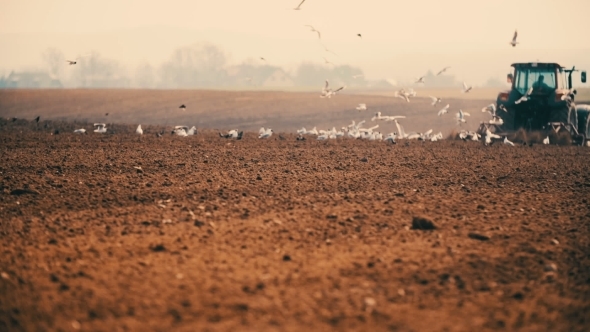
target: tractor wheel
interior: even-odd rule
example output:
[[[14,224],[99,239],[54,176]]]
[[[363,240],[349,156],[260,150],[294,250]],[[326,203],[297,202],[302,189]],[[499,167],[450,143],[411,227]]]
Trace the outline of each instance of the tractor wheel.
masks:
[[[578,133],[583,136],[584,136],[584,140],[581,145],[587,145],[590,140],[590,112],[585,110],[578,110],[577,113],[578,121],[577,126],[578,124]]]
[[[566,125],[571,124],[569,125],[576,126],[577,124],[577,118],[575,108],[566,107],[556,110],[555,110],[551,113],[550,122],[560,122]]]
[[[509,111],[507,112],[506,112],[502,110],[497,110],[497,113],[503,121],[503,125],[501,127],[502,132],[510,132],[516,130],[515,125],[515,109],[511,108],[505,108]]]

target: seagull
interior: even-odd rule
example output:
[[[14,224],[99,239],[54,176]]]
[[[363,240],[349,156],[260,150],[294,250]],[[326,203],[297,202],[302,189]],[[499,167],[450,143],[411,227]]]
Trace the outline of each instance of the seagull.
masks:
[[[267,128],[264,133],[261,133],[258,138],[260,139],[265,138],[270,138],[268,137],[272,136],[273,130],[269,128]],[[263,129],[262,127],[261,129]]]
[[[94,127],[96,127],[96,130],[95,128],[94,132],[99,133],[106,133],[107,129],[105,124],[103,123],[94,123]]]
[[[321,32],[313,27],[314,26],[308,25],[304,25],[307,27],[309,27],[311,32],[316,32],[318,36],[318,39],[321,39]]]
[[[194,125],[193,127],[192,127],[186,132],[188,136],[195,135],[197,133],[196,128]]]
[[[188,136],[188,127],[186,126],[175,126],[171,134],[177,134],[175,135],[180,136],[184,137]]]
[[[548,135],[544,140],[543,138],[543,144],[547,145],[550,144],[549,137]]]
[[[362,35],[359,33],[356,35],[362,39]]]
[[[184,111],[186,111],[186,106],[183,104],[178,107]]]
[[[502,110],[507,113],[508,113],[508,111],[502,103],[500,106],[497,107]]]
[[[418,78],[414,83],[425,83],[424,78],[426,77],[422,76]]]
[[[141,125],[138,125],[137,130],[136,128],[136,133],[140,135],[144,134],[143,133],[143,129],[142,131]]]
[[[74,133],[81,134],[86,134],[86,130],[82,128],[83,129],[78,129],[74,130]]]
[[[508,140],[506,136],[504,138],[504,142],[503,140],[504,144],[505,144],[509,145],[514,146],[514,143]]]
[[[237,129],[233,129],[233,130],[228,131],[228,133],[224,135],[220,133],[219,134],[220,137],[227,138],[238,138],[239,133]]]
[[[531,95],[533,91],[533,87],[531,86],[526,93],[522,97],[515,101],[515,104],[520,104],[521,102],[525,102],[529,100],[530,96]]]
[[[482,112],[489,112],[492,116],[493,118],[496,114],[496,107],[494,103],[492,103],[487,106],[483,108],[482,107]]]
[[[325,63],[325,64],[329,64],[334,65],[333,63],[328,60],[324,57],[321,57],[324,59]]]
[[[463,83],[463,88],[462,92],[465,93],[467,93],[472,90],[472,86],[467,86],[467,85],[464,81]]]
[[[437,73],[436,76],[438,76],[442,74],[447,71],[447,70],[451,68],[452,67],[446,67],[444,68]]]
[[[331,98],[331,96],[337,94],[335,93],[342,90],[346,87],[344,86],[343,86],[335,90],[333,90],[330,88],[329,87],[329,83],[327,79],[325,82],[325,85],[320,96],[321,98],[325,98],[326,97]]]
[[[409,97],[411,94],[412,93],[407,92],[403,89],[399,89],[401,90],[395,91],[394,96],[405,100],[408,102],[410,102]]]
[[[441,103],[442,101],[442,99],[437,97],[432,96],[428,96],[432,99],[432,101],[431,105],[434,106],[438,103]]]
[[[517,40],[517,36],[518,36],[517,30],[515,30],[512,41],[508,44],[512,45],[512,47],[514,47],[519,43],[515,40]]]
[[[464,123],[466,123],[465,116],[470,116],[470,114],[466,112],[463,112],[460,108],[459,113],[456,114],[457,120],[459,124]]]
[[[448,111],[448,109],[450,106],[448,103],[445,107],[440,110],[439,109],[438,116],[440,116],[447,113]]]
[[[302,0],[300,4],[295,8],[292,9],[295,10],[300,10],[301,8],[300,9],[301,5],[307,0]]]
[[[498,135],[491,132],[488,127],[485,133],[485,139],[484,143],[486,146],[492,144],[492,139],[501,139],[501,136]]]
[[[356,110],[360,111],[364,111],[368,109],[367,108],[366,104],[362,103],[360,103],[356,108]]]
[[[266,62],[266,59],[264,57],[260,57],[260,61],[261,60]]]

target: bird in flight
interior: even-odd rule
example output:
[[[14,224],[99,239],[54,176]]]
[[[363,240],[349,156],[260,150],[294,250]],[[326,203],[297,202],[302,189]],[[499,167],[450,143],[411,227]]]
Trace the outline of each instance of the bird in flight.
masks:
[[[444,68],[437,73],[436,76],[438,76],[442,74],[447,71],[447,70],[451,68],[452,67],[446,67]]]
[[[80,59],[80,58],[85,57],[91,55],[89,54],[84,54],[86,55],[79,56],[73,60],[65,60],[69,65],[73,65],[77,64]]]
[[[309,27],[311,32],[316,32],[318,36],[318,39],[321,39],[321,32],[313,27],[314,26],[308,25],[304,25],[307,27]]]
[[[362,35],[359,33],[356,35],[362,39]]]
[[[413,83],[425,83],[424,79],[425,77],[423,76],[421,77],[420,77]]]
[[[438,97],[433,96],[429,96],[432,100],[432,101],[431,105],[434,106],[438,103],[441,103],[442,101],[442,99]]]
[[[472,86],[467,86],[467,85],[464,81],[463,83],[463,88],[462,92],[465,93],[467,93],[472,90]]]
[[[517,36],[518,36],[517,30],[515,30],[512,41],[509,43],[513,46],[511,47],[515,47],[518,42],[515,40],[517,40]]]
[[[260,61],[261,60],[266,62],[266,59],[264,57],[260,57]]]
[[[325,62],[325,64],[329,64],[334,65],[333,63],[328,60],[324,57],[323,58]]]
[[[323,46],[325,51],[333,54],[337,56],[338,55],[334,52],[330,50],[322,43],[321,45]]]
[[[292,9],[296,10],[300,10],[301,8],[300,9],[301,5],[307,0],[302,0],[300,4],[299,2],[299,5],[295,8]]]
[[[186,110],[186,106],[183,104],[178,107],[184,111]]]
[[[322,92],[320,96],[322,98],[331,98],[331,96],[337,94],[335,93],[342,90],[346,87],[344,86],[343,86],[335,90],[333,90],[329,87],[329,83],[327,79],[325,82],[325,86],[323,87]]]

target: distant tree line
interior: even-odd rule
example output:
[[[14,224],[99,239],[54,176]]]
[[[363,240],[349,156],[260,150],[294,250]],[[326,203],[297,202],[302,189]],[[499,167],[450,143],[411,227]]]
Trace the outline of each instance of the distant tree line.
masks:
[[[133,69],[126,68],[114,59],[105,58],[96,51],[79,57],[75,65],[68,65],[67,60],[62,52],[54,48],[47,49],[41,55],[45,66],[43,72],[13,73],[0,77],[0,87],[56,87],[105,88],[162,88],[167,89],[190,88],[208,88],[305,87],[322,86],[327,78],[332,86],[343,85],[354,88],[390,88],[398,84],[392,80],[368,81],[360,68],[348,65],[338,65],[303,62],[293,72],[288,72],[280,67],[272,65],[261,59],[248,59],[237,65],[229,65],[227,53],[212,43],[198,43],[176,49],[167,61],[157,66],[147,63],[141,63]],[[425,79],[427,87],[455,87],[459,84],[453,75],[435,75],[430,70],[426,75]],[[499,83],[490,79],[487,84],[491,85]]]

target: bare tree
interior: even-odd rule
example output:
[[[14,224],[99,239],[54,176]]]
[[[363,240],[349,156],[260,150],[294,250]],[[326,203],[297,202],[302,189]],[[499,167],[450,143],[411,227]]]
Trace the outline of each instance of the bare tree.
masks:
[[[225,53],[215,45],[208,43],[200,43],[191,46],[180,48],[174,51],[169,61],[165,62],[160,68],[160,74],[163,86],[175,88],[182,87],[186,88],[191,87],[222,86],[227,84],[227,74],[224,67],[225,67],[227,60]]]
[[[136,69],[134,80],[135,78],[134,86],[142,88],[155,88],[156,78],[155,69],[148,63],[144,63],[139,65]]]
[[[64,67],[65,63],[65,57],[62,52],[55,48],[47,48],[42,54],[43,60],[48,67],[49,73],[55,78],[61,78],[62,71]]]

